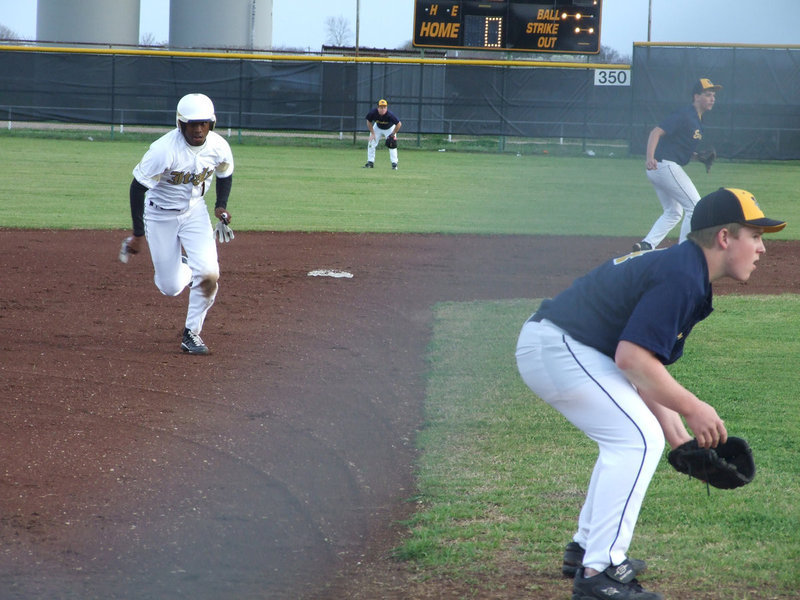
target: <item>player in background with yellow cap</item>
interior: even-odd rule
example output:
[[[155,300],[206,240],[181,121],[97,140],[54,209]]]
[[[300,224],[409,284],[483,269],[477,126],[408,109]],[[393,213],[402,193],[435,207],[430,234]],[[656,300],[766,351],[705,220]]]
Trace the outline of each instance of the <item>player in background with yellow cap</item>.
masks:
[[[646,153],[646,175],[653,185],[664,212],[655,222],[647,235],[633,246],[634,251],[656,248],[677,223],[684,217],[679,236],[679,243],[684,241],[689,233],[692,212],[701,195],[682,167],[697,157],[697,148],[703,137],[702,117],[714,107],[716,92],[723,89],[706,78],[702,78],[695,82],[692,92],[692,102],[670,114],[651,130],[648,139]]]
[[[375,107],[366,115],[367,127],[370,133],[368,144],[368,157],[364,168],[374,168],[376,149],[382,138],[386,138],[392,169],[397,171],[398,165],[398,153],[396,139],[396,135],[403,123],[388,109],[388,102],[384,99],[380,99]]]

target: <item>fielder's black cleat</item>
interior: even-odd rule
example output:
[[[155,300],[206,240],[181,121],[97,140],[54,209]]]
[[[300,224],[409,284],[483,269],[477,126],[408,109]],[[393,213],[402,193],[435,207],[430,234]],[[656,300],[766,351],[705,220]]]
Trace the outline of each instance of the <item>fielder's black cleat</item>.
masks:
[[[637,242],[633,244],[632,251],[635,252],[643,251],[652,250],[653,248],[651,244],[645,241],[640,241],[642,242]]]
[[[392,170],[397,170],[398,168],[398,164],[393,162],[391,166]]]
[[[374,168],[374,164],[372,161],[368,161],[364,166],[363,168]]]
[[[565,577],[574,578],[577,571],[582,565],[585,553],[585,549],[576,542],[572,541],[566,545],[563,557],[562,569],[562,573]],[[622,564],[629,564],[634,572],[634,577],[646,571],[647,567],[645,560],[635,559],[627,559]]]
[[[183,334],[181,347],[184,352],[196,355],[204,355],[209,354],[209,349],[204,343],[200,336],[189,329],[185,327]]]
[[[635,573],[626,560],[622,565],[608,567],[605,571],[588,578],[584,577],[584,568],[582,567],[577,570],[573,584],[572,600],[663,600],[663,596],[657,593],[645,591],[635,578]]]
[[[564,553],[562,567],[562,573],[565,577],[574,578],[577,571],[581,566],[585,551],[577,542],[572,541],[567,544]]]

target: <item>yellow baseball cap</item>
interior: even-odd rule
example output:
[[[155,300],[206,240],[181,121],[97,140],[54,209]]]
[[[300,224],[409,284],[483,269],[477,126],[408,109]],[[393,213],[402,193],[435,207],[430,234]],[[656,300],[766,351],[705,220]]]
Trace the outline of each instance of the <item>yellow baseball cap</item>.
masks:
[[[719,188],[719,189],[701,198],[696,205],[691,220],[691,230],[695,231],[707,228],[734,223],[760,228],[767,232],[776,232],[781,230],[786,226],[786,222],[767,218],[751,193],[745,190],[730,188]]]
[[[388,106],[388,102],[384,99],[380,99],[377,104],[377,106]]]
[[[707,91],[712,91],[716,92],[723,89],[721,85],[717,85],[713,83],[710,79],[706,78],[700,78],[695,84],[693,90],[693,94],[701,94]]]

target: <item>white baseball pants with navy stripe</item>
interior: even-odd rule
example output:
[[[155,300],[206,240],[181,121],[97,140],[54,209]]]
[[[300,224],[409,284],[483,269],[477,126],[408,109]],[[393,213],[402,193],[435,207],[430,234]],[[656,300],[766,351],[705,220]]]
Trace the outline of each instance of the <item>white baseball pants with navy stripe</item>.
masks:
[[[694,208],[700,198],[699,194],[694,184],[681,166],[673,161],[663,160],[657,163],[657,169],[646,171],[647,176],[653,185],[664,212],[655,222],[650,231],[643,239],[656,248],[683,217],[679,238],[679,243],[685,241],[691,229],[691,219]]]
[[[389,129],[382,129],[378,127],[377,123],[373,123],[373,127],[374,137],[368,144],[367,160],[374,163],[376,154],[376,149],[383,139],[394,133],[396,125],[392,125]],[[396,164],[398,161],[398,148],[392,148],[388,150],[391,163]]]
[[[656,418],[612,359],[592,348],[576,341],[548,320],[540,322],[527,321],[521,330],[516,351],[517,365],[523,380],[534,393],[557,410],[598,445],[599,455],[593,470],[573,540],[585,548],[584,566],[602,571],[611,565],[617,565],[625,560],[646,491],[657,467],[665,445],[665,438]],[[565,453],[568,457],[569,442],[565,441]],[[569,459],[564,464],[570,468]]]

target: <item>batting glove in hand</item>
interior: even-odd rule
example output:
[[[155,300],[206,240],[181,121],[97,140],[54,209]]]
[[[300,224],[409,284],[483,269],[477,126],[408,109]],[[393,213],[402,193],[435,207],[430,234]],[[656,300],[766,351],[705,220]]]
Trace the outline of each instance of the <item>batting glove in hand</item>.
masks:
[[[221,243],[229,242],[235,238],[234,233],[232,229],[223,221],[219,221],[215,227],[214,234],[218,241]]]

